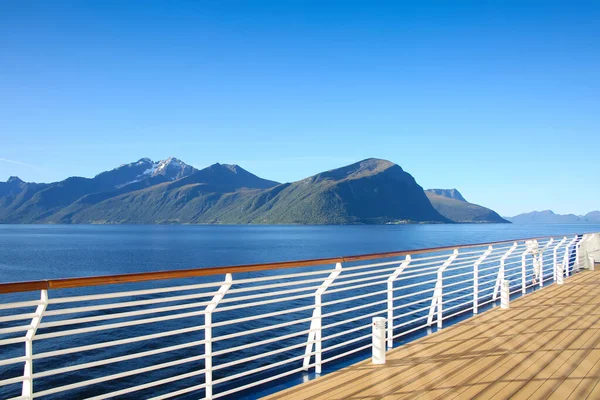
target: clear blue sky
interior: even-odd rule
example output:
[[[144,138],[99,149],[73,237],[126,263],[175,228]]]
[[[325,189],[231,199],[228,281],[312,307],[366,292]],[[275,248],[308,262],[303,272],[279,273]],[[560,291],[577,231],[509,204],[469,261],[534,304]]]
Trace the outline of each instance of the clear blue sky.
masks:
[[[369,157],[386,158],[402,166],[424,187],[457,188],[470,200],[509,215],[536,209],[581,213],[600,208],[600,1],[398,1],[346,1],[318,1],[92,1],[2,2],[0,6],[0,181],[14,174],[28,181],[58,181],[72,175],[88,176],[143,157],[162,159],[172,155],[200,168],[216,162],[236,163],[262,177],[288,182]]]

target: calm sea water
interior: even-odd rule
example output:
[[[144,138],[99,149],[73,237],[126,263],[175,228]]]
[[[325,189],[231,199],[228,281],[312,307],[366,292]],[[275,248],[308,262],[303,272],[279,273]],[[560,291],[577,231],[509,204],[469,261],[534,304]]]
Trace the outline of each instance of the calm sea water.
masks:
[[[408,225],[362,226],[86,226],[0,225],[0,282],[128,273],[330,257],[410,249],[495,241],[550,235],[562,235],[600,231],[600,225],[524,225],[494,224],[490,225]],[[99,331],[89,334],[67,336],[34,342],[34,354],[131,337],[158,332],[169,331],[202,324],[202,317],[178,319],[154,324]],[[34,385],[36,392],[120,372],[203,354],[203,345],[81,371],[52,375],[37,379]],[[102,359],[137,353],[159,347],[175,345],[204,338],[201,330],[191,335],[170,336],[166,341],[139,342],[71,355],[36,360],[33,372],[47,371]],[[198,361],[94,385],[47,397],[53,399],[90,397],[160,379],[187,373],[203,368],[203,361]],[[355,325],[369,327],[368,313],[381,311],[386,298],[384,294],[362,299],[372,288],[362,288],[351,292],[327,295],[327,301],[348,296],[354,300],[327,307],[324,312],[343,312],[327,319],[328,323],[356,317]],[[307,307],[307,311],[213,329],[214,337],[304,318],[310,317],[314,298],[308,297],[283,305],[275,303],[244,310],[243,316],[280,311],[282,307]],[[303,354],[303,346],[294,350],[216,371],[215,379],[226,377]],[[269,346],[251,348],[213,358],[215,365],[222,365],[282,346],[304,345],[306,338],[304,334]],[[315,374],[298,373],[290,378],[228,397],[251,399],[309,378]],[[118,398],[136,399],[197,385],[197,377],[127,395]],[[213,343],[213,352],[265,339],[263,333]],[[102,291],[132,290],[139,287],[134,284],[125,288],[115,285],[97,288],[69,289],[51,295],[60,297]],[[369,356],[366,350],[349,358],[343,358],[324,366],[324,374]],[[0,381],[22,374],[22,365],[14,364],[9,367],[0,367]],[[239,310],[213,314],[213,323],[240,318]],[[72,317],[85,317],[137,310],[131,307],[94,313],[80,312]],[[288,335],[309,326],[291,325],[270,333],[276,336]],[[0,388],[0,398],[14,397],[20,393],[20,385]],[[218,392],[262,378],[251,374],[246,381],[217,385]],[[22,356],[22,344],[6,348],[2,358]],[[331,347],[353,337],[360,338],[366,331],[357,331],[348,336],[333,339],[326,344]],[[471,269],[453,271],[462,278],[447,277],[449,283],[466,284],[460,274]],[[431,294],[422,294],[403,300],[395,305],[421,299],[429,301]],[[18,297],[31,294],[5,295],[0,302],[25,300]],[[327,331],[329,335],[343,332],[349,325],[340,325]],[[420,311],[406,318],[407,323],[418,317],[426,317],[427,311]],[[374,304],[355,312],[344,312],[365,303]],[[448,307],[465,302],[464,295],[461,301],[446,299]],[[423,276],[407,282],[413,284],[432,278]],[[202,392],[187,394],[188,399],[203,397]],[[53,332],[55,328],[43,328],[42,333]],[[353,346],[367,343],[369,339],[362,339]],[[160,283],[141,283],[142,288]],[[418,311],[421,304],[406,309]],[[408,291],[421,291],[424,287],[419,286]],[[413,338],[427,332],[415,331]],[[46,322],[60,317],[48,316]],[[138,299],[153,299],[152,295]],[[479,289],[490,287],[490,282]],[[346,351],[341,346],[336,352]],[[455,293],[457,299],[464,293]],[[57,308],[70,307],[68,303]]]
[[[469,225],[391,225],[359,226],[205,226],[137,225],[0,225],[0,282],[73,277],[232,265],[342,256],[399,250],[514,239],[528,237],[600,231],[600,225],[560,225],[475,224]]]

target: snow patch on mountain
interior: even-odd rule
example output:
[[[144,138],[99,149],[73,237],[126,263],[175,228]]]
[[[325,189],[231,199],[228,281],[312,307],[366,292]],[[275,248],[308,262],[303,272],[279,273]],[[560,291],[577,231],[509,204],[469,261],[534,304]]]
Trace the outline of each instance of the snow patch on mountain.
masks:
[[[114,188],[120,188],[153,177],[160,176],[172,181],[185,177],[197,171],[195,168],[174,157],[170,157],[164,160],[154,161],[146,157],[131,163],[122,165],[110,171],[104,172],[98,175],[97,178],[113,181]]]
[[[151,167],[145,170],[140,176],[145,175],[153,176],[157,168],[157,164],[159,163],[153,163]]]
[[[193,173],[197,170],[193,167],[174,157],[169,157],[168,159],[162,160],[154,165],[152,170],[147,172],[154,176],[161,175],[165,177],[170,180],[180,179]]]

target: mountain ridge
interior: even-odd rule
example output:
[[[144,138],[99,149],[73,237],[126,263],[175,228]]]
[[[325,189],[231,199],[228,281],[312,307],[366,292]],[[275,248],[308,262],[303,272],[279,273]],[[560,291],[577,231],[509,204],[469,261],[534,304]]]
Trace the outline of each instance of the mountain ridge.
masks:
[[[44,184],[26,183],[17,178],[9,178],[10,182],[0,183],[0,191],[8,193],[8,186],[12,188],[10,194],[0,196],[0,223],[146,223],[170,223],[311,224],[383,224],[406,223],[453,223],[434,207],[427,194],[414,178],[398,165],[386,160],[371,158],[310,176],[295,182],[282,184],[256,176],[236,164],[214,164],[199,170],[173,157],[157,162],[146,158],[100,173],[92,178],[72,177],[59,182]],[[461,203],[460,207],[471,207],[470,203],[449,199]],[[462,197],[455,188],[450,194]]]
[[[544,210],[542,211],[534,211],[526,213],[522,213],[512,217],[504,217],[514,223],[564,223],[581,224],[590,223],[600,223],[600,211],[591,211],[584,215],[566,214],[557,214],[550,210]]]
[[[428,189],[425,192],[430,202],[437,211],[444,216],[454,222],[461,223],[509,223],[511,222],[503,218],[494,211],[485,207],[475,204],[467,202],[462,195],[457,189]]]
[[[465,202],[468,202],[456,188],[452,188],[454,189],[428,189],[427,188],[426,193],[434,194],[440,196]]]

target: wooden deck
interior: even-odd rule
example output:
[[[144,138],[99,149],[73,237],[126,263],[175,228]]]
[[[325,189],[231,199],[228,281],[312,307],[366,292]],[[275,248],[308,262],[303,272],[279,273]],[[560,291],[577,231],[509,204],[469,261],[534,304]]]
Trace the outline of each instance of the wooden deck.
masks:
[[[585,271],[565,280],[565,285],[548,287],[511,302],[509,310],[494,309],[388,352],[386,365],[372,365],[370,360],[365,361],[270,396],[268,400],[311,399],[359,399],[363,400],[386,399],[548,399],[600,399],[600,295],[600,272]]]

